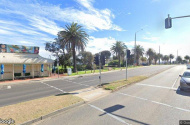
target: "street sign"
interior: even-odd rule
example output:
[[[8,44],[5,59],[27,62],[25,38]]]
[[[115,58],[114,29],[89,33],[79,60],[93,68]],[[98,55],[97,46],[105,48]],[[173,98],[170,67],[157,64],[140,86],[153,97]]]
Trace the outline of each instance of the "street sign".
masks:
[[[67,72],[69,76],[70,75],[72,74],[72,69],[71,68],[67,68]]]
[[[127,50],[127,58],[129,59],[131,54],[130,50]]]

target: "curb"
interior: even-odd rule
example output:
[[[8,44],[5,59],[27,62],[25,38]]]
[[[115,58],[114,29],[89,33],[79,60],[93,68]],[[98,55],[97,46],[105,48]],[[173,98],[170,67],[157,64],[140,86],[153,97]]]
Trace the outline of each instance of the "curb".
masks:
[[[60,109],[46,115],[40,117],[32,120],[30,121],[28,121],[24,123],[20,124],[21,125],[30,125],[34,123],[45,119],[55,115],[62,112],[75,107],[82,105],[86,103],[85,101],[81,102],[80,102],[72,105],[68,107],[66,107],[62,109]]]

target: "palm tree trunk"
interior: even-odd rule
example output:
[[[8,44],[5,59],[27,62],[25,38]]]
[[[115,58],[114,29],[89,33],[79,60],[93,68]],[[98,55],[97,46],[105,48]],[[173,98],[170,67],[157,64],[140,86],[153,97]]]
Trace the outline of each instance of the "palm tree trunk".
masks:
[[[73,43],[72,47],[73,59],[73,63],[74,65],[73,64],[74,68],[74,72],[76,72],[76,57],[75,44]]]
[[[121,58],[120,57],[120,53],[118,54],[119,58],[119,67],[121,67],[121,63],[120,62]]]

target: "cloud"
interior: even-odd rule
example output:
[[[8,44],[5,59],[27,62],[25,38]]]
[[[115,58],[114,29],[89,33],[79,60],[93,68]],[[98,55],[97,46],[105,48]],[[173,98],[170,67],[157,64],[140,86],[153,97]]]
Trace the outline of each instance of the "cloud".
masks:
[[[158,41],[159,39],[159,37],[143,37],[143,39],[153,41]]]
[[[86,48],[86,51],[89,51],[93,53],[94,54],[104,50],[110,50],[111,46],[115,43],[116,43],[116,39],[111,37],[96,38],[92,36],[89,38],[89,42]]]
[[[18,2],[8,1],[3,0],[1,5],[0,3],[0,7],[4,9],[0,9],[2,15],[3,14],[12,14],[20,16],[27,20],[31,26],[38,28],[38,29],[51,34],[56,35],[56,32],[60,30],[60,27],[54,22],[57,21],[63,21],[67,23],[76,22],[77,22],[82,25],[87,29],[95,31],[100,30],[113,30],[122,31],[122,28],[114,24],[113,23],[111,19],[115,17],[113,13],[108,9],[103,9],[101,10],[93,7],[93,0],[76,0],[77,3],[84,8],[79,9],[71,7],[63,8],[60,7],[60,5],[54,5],[46,3],[44,3],[36,1],[22,1]]]

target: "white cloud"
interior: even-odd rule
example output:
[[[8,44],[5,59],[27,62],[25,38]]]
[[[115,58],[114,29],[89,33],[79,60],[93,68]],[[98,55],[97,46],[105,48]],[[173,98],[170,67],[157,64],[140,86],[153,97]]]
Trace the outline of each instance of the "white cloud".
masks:
[[[61,8],[60,5],[53,5],[45,3],[34,1],[30,2],[28,1],[20,2],[4,1],[2,2],[6,9],[0,9],[2,15],[3,14],[14,14],[19,15],[23,17],[30,22],[30,25],[35,27],[45,32],[55,35],[55,31],[56,33],[60,29],[54,21],[63,21],[69,23],[73,22],[77,22],[82,25],[86,28],[90,30],[115,30],[122,31],[122,28],[114,24],[113,23],[111,19],[115,17],[113,13],[108,9],[99,10],[99,9],[93,7],[93,3],[92,5],[93,0],[75,0],[85,9],[78,9],[71,7],[65,8]]]
[[[159,39],[159,37],[143,37],[143,39],[153,41],[158,41]]]
[[[101,38],[96,38],[91,36],[89,42],[87,46],[86,51],[89,51],[93,53],[94,54],[104,50],[110,50],[111,46],[115,43],[116,43],[116,42],[115,38],[109,37],[108,39],[107,37]]]
[[[34,45],[34,43],[32,42],[25,41],[21,41],[18,43],[30,45]]]

